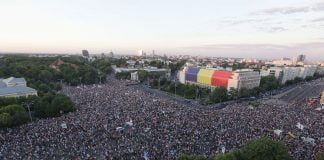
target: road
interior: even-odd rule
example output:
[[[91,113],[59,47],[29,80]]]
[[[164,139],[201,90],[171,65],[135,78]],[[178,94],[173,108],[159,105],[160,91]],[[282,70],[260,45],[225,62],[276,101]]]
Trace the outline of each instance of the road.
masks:
[[[310,97],[318,97],[320,94],[323,89],[324,91],[324,79],[319,79],[321,80],[316,80],[305,84],[299,85],[293,88],[288,91],[276,96],[278,98],[286,102],[301,102]]]

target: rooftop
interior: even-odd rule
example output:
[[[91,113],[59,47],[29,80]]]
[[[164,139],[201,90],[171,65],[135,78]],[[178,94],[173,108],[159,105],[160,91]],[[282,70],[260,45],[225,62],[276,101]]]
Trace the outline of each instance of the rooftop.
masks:
[[[19,78],[11,77],[9,78],[1,80],[3,81],[3,82],[8,84],[9,83],[26,83],[26,80],[23,78]]]
[[[28,87],[20,86],[15,86],[17,87],[12,87],[0,88],[0,96],[8,95],[13,94],[22,94],[26,93],[37,92],[36,90]]]

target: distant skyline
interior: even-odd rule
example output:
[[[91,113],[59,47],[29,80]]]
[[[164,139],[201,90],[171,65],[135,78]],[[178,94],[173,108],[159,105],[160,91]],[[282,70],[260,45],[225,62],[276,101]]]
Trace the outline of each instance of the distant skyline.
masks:
[[[81,49],[87,49],[92,53],[97,53],[113,51],[122,54],[136,54],[138,50],[142,49],[149,53],[154,50],[159,54],[166,54],[170,55],[181,54],[199,55],[219,57],[223,56],[232,57],[263,58],[293,57],[299,54],[307,54],[307,59],[316,60],[324,60],[324,0],[229,0],[225,1],[217,0],[159,0],[153,1],[147,0],[33,0],[0,0],[0,52],[16,52],[67,53],[81,53]]]

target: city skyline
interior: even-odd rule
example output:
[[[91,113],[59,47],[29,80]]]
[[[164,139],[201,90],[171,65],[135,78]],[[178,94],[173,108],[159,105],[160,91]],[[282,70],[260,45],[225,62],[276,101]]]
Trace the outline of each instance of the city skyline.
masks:
[[[123,54],[136,54],[136,50],[143,49],[149,53],[153,49],[162,54],[188,54],[192,55],[241,57],[266,58],[292,57],[298,54],[307,54],[307,59],[316,60],[324,60],[324,0],[306,0],[266,1],[248,0],[244,1],[230,0],[225,2],[206,0],[197,2],[193,1],[150,1],[144,0],[136,1],[104,1],[100,0],[92,1],[78,1],[74,0],[68,1],[47,1],[33,0],[29,1],[13,0],[5,0],[0,2],[0,17],[4,25],[0,25],[0,52],[8,52],[77,53],[86,48],[92,53],[108,52],[112,50]]]

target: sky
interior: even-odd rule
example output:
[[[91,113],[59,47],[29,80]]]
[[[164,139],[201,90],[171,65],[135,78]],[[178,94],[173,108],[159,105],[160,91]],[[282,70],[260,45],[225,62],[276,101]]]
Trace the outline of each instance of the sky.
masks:
[[[158,54],[187,54],[191,55],[240,57],[257,58],[268,58],[291,57],[304,53],[309,59],[324,60],[324,0],[198,0],[85,0],[0,0],[0,52],[31,52],[54,53],[80,53],[82,49],[88,49],[90,53],[112,52],[124,54],[136,54],[138,50],[144,50],[149,54],[153,49]]]

